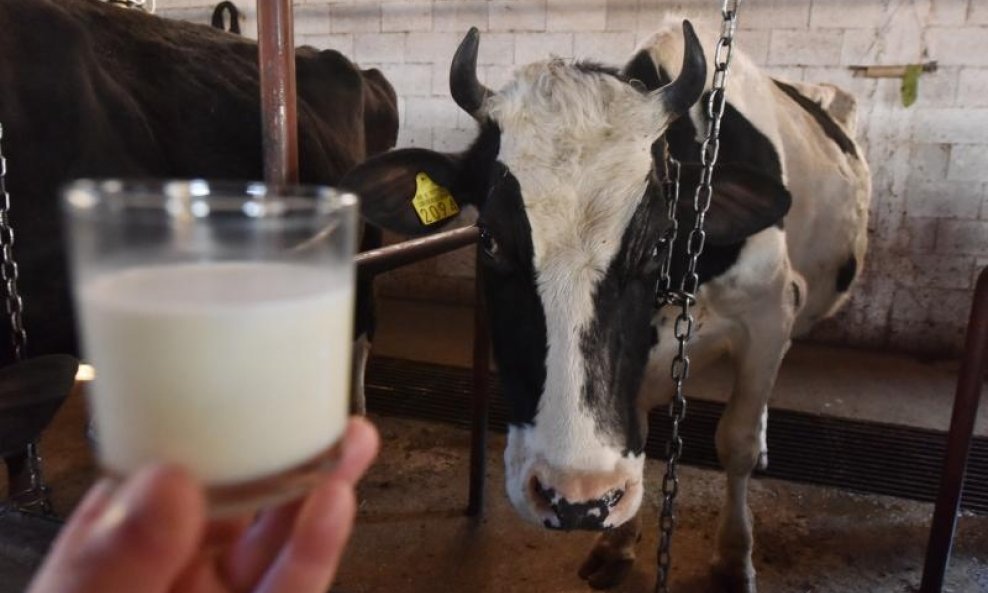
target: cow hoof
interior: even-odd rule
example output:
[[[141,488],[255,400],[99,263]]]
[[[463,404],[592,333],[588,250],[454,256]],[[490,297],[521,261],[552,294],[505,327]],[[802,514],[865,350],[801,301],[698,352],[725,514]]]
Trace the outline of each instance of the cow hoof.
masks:
[[[579,570],[579,576],[588,582],[591,588],[600,590],[611,588],[621,583],[631,571],[635,561],[635,557],[620,553],[616,550],[607,546],[596,545]]]
[[[732,571],[713,567],[711,575],[714,587],[713,590],[719,593],[757,593],[755,577],[752,575],[747,575],[742,572]]]

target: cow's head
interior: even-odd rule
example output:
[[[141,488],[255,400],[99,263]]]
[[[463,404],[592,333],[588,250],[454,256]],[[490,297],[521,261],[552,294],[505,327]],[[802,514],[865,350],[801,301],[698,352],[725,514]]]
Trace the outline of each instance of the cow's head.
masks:
[[[622,72],[591,64],[549,60],[519,68],[512,82],[496,93],[479,84],[475,72],[479,35],[475,29],[466,36],[452,62],[451,95],[481,124],[478,138],[464,154],[444,154],[422,149],[399,150],[371,160],[349,173],[343,184],[363,195],[363,212],[370,221],[405,234],[417,235],[432,231],[411,203],[425,178],[450,191],[459,203],[476,205],[483,238],[482,271],[501,386],[510,409],[510,428],[505,455],[507,490],[514,507],[525,517],[549,527],[598,529],[615,526],[633,517],[641,504],[646,412],[639,394],[645,364],[656,335],[652,323],[655,289],[665,248],[660,240],[669,223],[652,149],[671,121],[687,111],[703,92],[706,68],[702,50],[689,23],[684,23],[685,47],[682,71],[673,83],[650,91],[647,80],[658,80],[649,58],[650,72],[634,72],[643,67],[641,56]],[[743,174],[721,174],[729,183],[717,189],[710,215],[710,242],[732,233],[744,236],[776,222],[777,208],[765,214],[762,202],[775,203],[779,191],[764,199],[743,187]],[[716,224],[726,210],[737,219],[728,224]]]

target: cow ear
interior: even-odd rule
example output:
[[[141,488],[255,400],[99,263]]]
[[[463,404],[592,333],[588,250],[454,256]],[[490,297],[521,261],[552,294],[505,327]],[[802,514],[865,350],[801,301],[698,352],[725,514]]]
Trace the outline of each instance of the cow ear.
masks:
[[[341,188],[357,194],[360,199],[361,213],[365,220],[379,227],[407,236],[423,236],[438,231],[454,220],[462,207],[471,202],[470,197],[455,185],[460,169],[460,157],[418,148],[411,148],[388,152],[370,159],[350,170],[339,183]]]
[[[780,222],[788,212],[791,205],[791,194],[778,180],[743,165],[733,164],[716,165],[714,173],[713,194],[708,212],[705,219],[705,230],[708,242],[715,245],[730,245],[739,243],[748,237]],[[697,165],[684,165],[681,176],[683,191],[679,204],[680,219],[690,225],[694,219],[692,197],[699,180],[701,168]]]

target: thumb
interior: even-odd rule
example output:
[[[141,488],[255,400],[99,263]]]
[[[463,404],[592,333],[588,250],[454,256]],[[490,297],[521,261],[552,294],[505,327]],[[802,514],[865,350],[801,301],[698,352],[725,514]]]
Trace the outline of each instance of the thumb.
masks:
[[[200,488],[188,474],[176,468],[156,467],[141,471],[126,481],[118,491],[102,505],[97,515],[67,534],[57,542],[30,589],[29,593],[130,593],[138,589],[145,593],[165,593],[197,552],[205,524],[205,502]]]

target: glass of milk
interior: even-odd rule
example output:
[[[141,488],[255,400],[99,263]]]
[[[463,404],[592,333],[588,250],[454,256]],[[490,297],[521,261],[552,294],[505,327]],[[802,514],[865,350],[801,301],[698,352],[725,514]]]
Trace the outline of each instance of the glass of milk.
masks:
[[[215,515],[252,510],[302,495],[332,462],[348,416],[354,289],[353,253],[357,238],[357,199],[352,195],[321,187],[274,189],[259,183],[221,183],[200,180],[159,182],[82,180],[65,188],[64,196],[74,293],[84,355],[96,371],[88,402],[97,428],[98,456],[106,473],[121,477],[152,461],[183,464],[209,486],[210,510]]]

